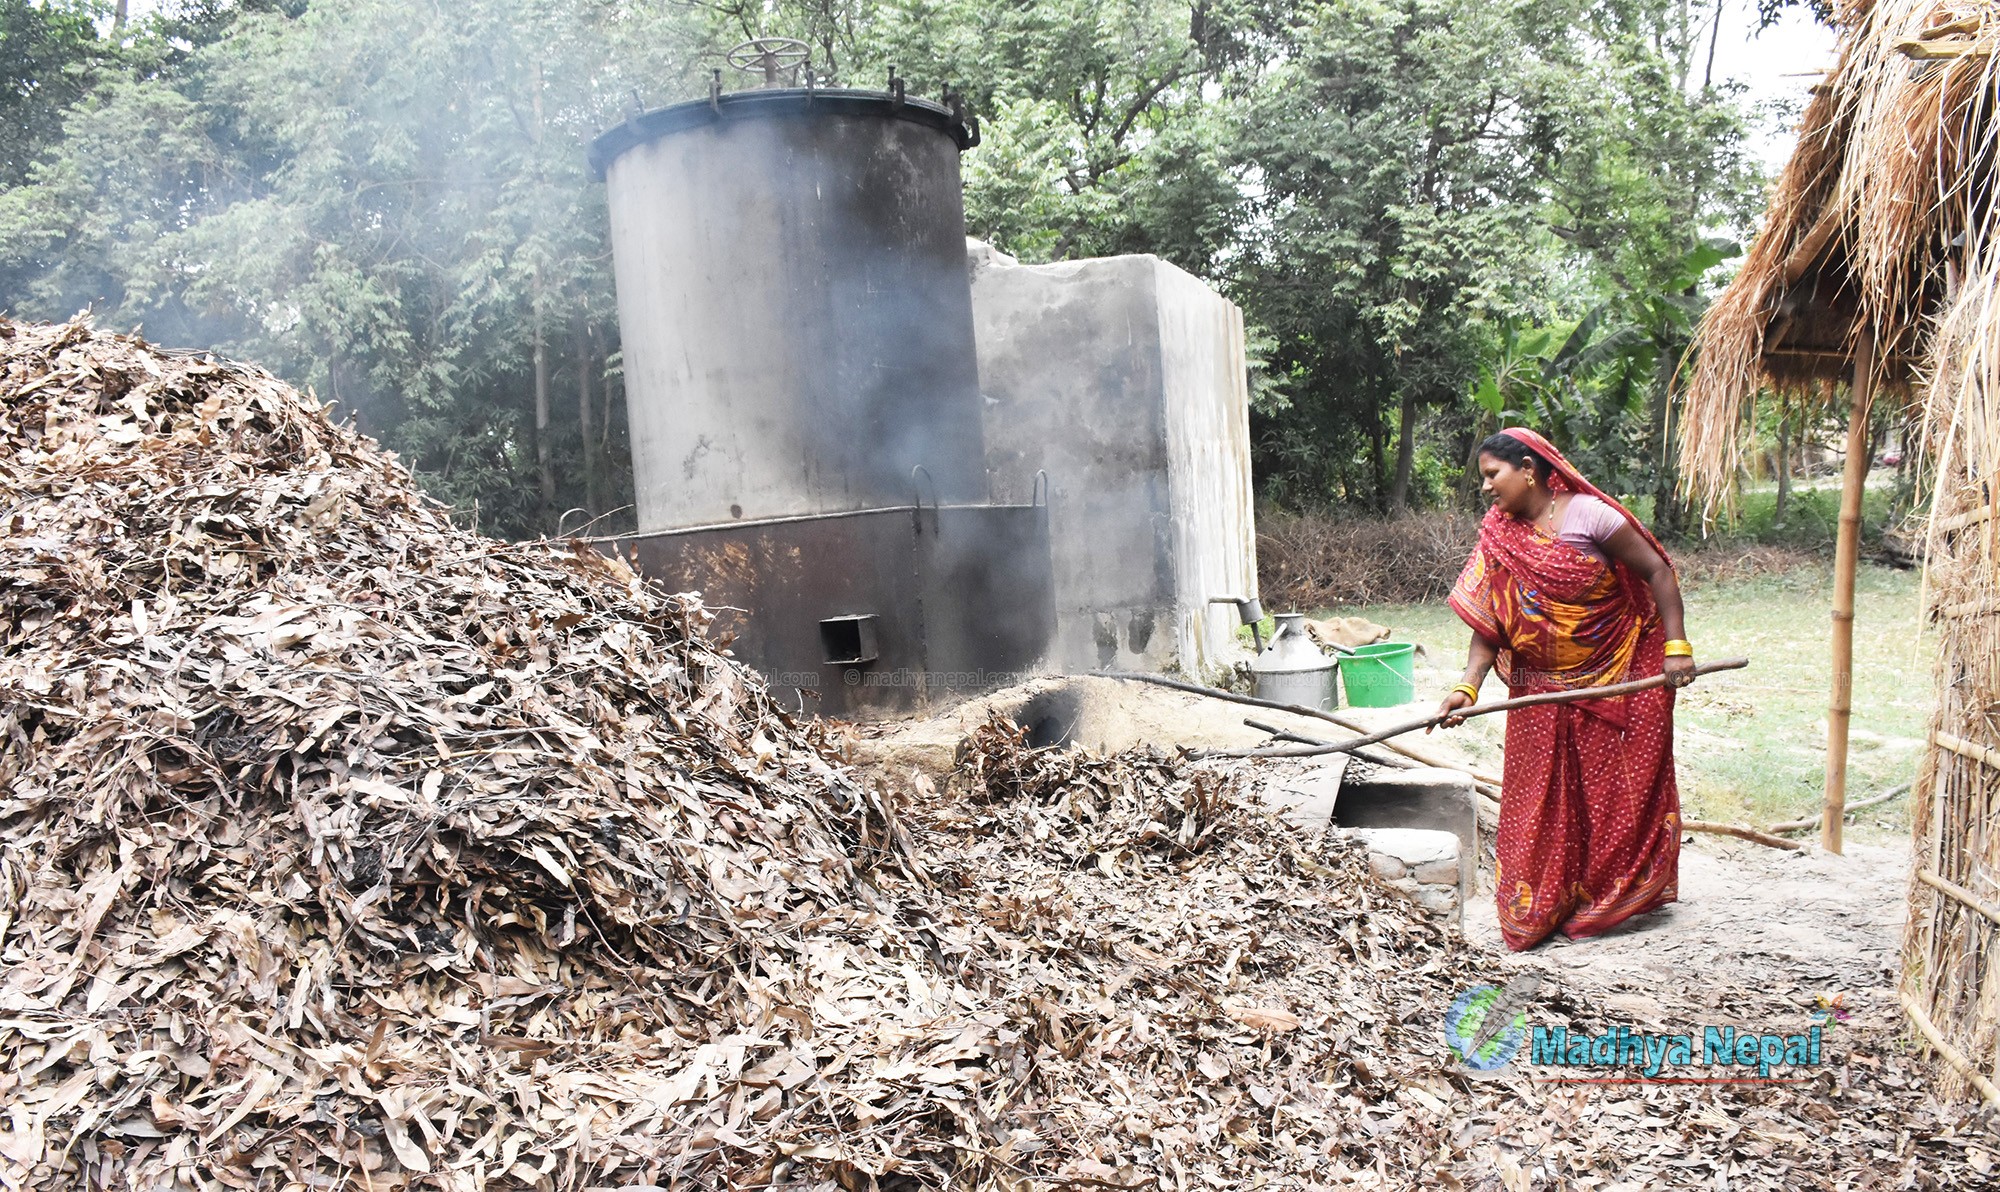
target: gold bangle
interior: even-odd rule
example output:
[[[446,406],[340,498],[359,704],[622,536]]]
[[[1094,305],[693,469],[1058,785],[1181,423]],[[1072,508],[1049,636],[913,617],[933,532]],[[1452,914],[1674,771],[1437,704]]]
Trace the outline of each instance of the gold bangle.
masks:
[[[1460,683],[1449,689],[1453,693],[1465,693],[1470,704],[1476,704],[1478,697],[1478,689],[1467,683]]]
[[[1662,650],[1665,657],[1694,657],[1694,648],[1690,641],[1682,639],[1674,639],[1666,641]]]

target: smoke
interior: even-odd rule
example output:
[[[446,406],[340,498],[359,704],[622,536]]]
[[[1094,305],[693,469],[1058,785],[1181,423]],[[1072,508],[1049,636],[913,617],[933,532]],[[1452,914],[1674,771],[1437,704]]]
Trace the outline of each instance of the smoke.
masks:
[[[499,0],[449,8],[381,3],[299,6],[236,5],[211,42],[111,74],[69,115],[57,155],[0,205],[0,308],[56,320],[88,307],[104,327],[141,330],[155,342],[255,360],[332,402],[412,463],[433,494],[480,516],[481,528],[515,536],[547,531],[595,486],[600,508],[626,505],[622,406],[609,383],[618,346],[603,195],[583,156],[590,136],[627,115],[635,84],[693,91],[706,34],[685,11],[600,5],[586,0]],[[536,480],[534,326],[545,340],[556,500],[543,501]],[[593,450],[586,455],[581,406],[589,389]],[[174,21],[201,6],[172,5]]]

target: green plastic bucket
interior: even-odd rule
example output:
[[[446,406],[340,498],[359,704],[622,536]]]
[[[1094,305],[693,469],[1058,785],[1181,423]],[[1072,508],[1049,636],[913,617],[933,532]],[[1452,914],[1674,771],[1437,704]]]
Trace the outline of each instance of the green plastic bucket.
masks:
[[[1339,668],[1348,703],[1357,707],[1388,707],[1410,702],[1415,696],[1413,643],[1386,642],[1354,647],[1352,654],[1342,654]]]

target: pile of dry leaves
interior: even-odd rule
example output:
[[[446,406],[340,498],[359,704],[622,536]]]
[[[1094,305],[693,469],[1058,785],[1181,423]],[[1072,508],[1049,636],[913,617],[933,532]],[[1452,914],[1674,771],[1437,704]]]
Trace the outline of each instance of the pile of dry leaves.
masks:
[[[1302,838],[1267,816],[1244,811],[1237,784],[1252,775],[1135,752],[1108,758],[1025,746],[1025,732],[988,724],[970,738],[957,778],[974,789],[906,817],[924,858],[984,923],[1001,991],[1030,1017],[1038,1083],[1014,1109],[1012,1122],[1058,1156],[1042,1170],[1097,1187],[1338,1187],[1542,1190],[1963,1188],[1995,1183],[2000,1143],[1986,1114],[1929,1099],[1924,1068],[1907,1048],[1893,998],[1865,1000],[1854,1018],[1827,1027],[1826,1064],[1770,1083],[1705,1083],[1741,1072],[1697,1068],[1690,1083],[1633,1084],[1633,1070],[1546,1070],[1519,1061],[1494,1073],[1467,1073],[1439,1039],[1445,1011],[1459,993],[1517,972],[1412,918],[1405,902],[1384,899],[1353,845]],[[1674,990],[1594,981],[1575,972],[1560,948],[1536,956],[1543,979],[1530,1019],[1595,1034],[1622,1026],[1673,1033],[1728,1024],[1749,1032],[1804,1031],[1817,1020],[1814,1001],[1718,970],[1691,974]],[[1161,846],[1182,838],[1204,842],[1194,849]]]
[[[1299,838],[1253,807],[1235,772],[1152,754],[1103,759],[1028,747],[1018,728],[990,724],[967,745],[955,783],[899,807],[857,784],[813,730],[791,723],[754,678],[707,642],[697,602],[657,593],[587,546],[499,544],[455,528],[394,461],[265,373],[88,329],[0,323],[0,1187],[165,1189],[765,1187],[964,1188],[1524,1185],[1558,1156],[1573,1187],[1690,1146],[1816,1147],[1826,1128],[1793,1095],[1665,1090],[1587,1146],[1524,1141],[1564,1116],[1527,1078],[1478,1083],[1449,1068],[1439,1018],[1456,993],[1481,978],[1480,958],[1370,882],[1364,856],[1340,841]],[[1795,1186],[1829,1186],[1829,1172],[1964,1171],[1969,1146],[1881,1091],[1887,1065],[1827,1102],[1868,1119]]]
[[[0,325],[0,939],[6,970],[0,984],[0,1180],[16,1186],[461,1188],[663,1182],[695,1170],[753,1185],[798,1169],[864,1175],[893,1166],[939,1180],[967,1165],[980,1091],[997,1080],[1012,1036],[941,972],[938,956],[857,873],[888,821],[807,733],[778,714],[758,682],[706,642],[698,603],[655,593],[594,549],[496,543],[455,528],[394,461],[266,373],[75,326]]]

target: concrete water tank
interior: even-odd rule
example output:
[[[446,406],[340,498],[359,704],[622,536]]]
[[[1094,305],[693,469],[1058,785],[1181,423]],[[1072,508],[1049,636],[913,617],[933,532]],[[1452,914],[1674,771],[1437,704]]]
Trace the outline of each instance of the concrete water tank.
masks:
[[[909,505],[914,499],[951,504],[987,499],[977,360],[964,246],[959,154],[971,139],[960,116],[938,104],[888,93],[787,88],[728,93],[647,113],[605,133],[592,147],[593,162],[606,178],[640,531]]]
[[[1154,256],[1126,256],[1026,266],[975,243],[973,289],[990,481],[996,500],[1027,500],[1038,471],[1048,475],[1056,616],[1055,657],[1070,670],[1174,668],[1188,675],[1211,675],[1243,658],[1235,609],[1212,601],[1219,596],[1256,594],[1257,577],[1245,341],[1241,311],[1199,279]]]

